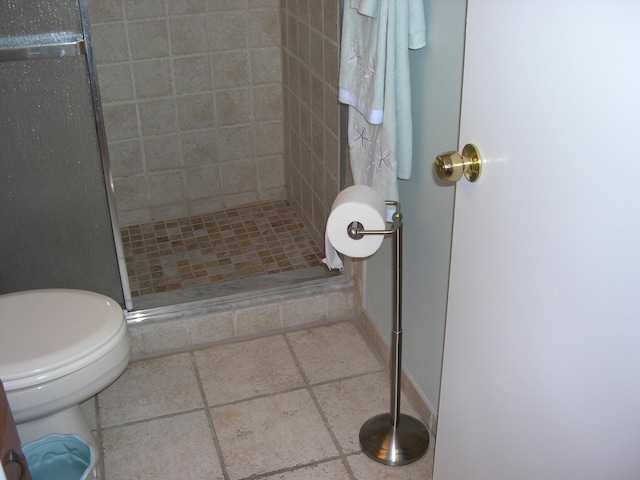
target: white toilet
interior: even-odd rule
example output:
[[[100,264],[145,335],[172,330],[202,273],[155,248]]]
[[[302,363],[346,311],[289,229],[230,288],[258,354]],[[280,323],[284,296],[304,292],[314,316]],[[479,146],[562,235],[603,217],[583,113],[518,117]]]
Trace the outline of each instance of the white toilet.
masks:
[[[118,303],[103,295],[86,291],[62,289],[44,289],[0,295],[0,375],[23,444],[43,437],[51,433],[76,433],[92,444],[97,456],[98,450],[88,424],[81,412],[79,404],[95,395],[110,384],[122,374],[129,362],[131,342],[122,309]]]

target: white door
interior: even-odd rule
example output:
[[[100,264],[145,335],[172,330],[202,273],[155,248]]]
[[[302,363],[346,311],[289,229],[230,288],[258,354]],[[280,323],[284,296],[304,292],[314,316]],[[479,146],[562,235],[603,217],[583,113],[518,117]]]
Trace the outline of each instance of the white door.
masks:
[[[486,159],[482,180],[472,185],[463,179],[457,184],[450,283],[434,476],[436,480],[640,479],[640,119],[640,2],[633,0],[469,0],[465,57],[460,144],[476,143]]]

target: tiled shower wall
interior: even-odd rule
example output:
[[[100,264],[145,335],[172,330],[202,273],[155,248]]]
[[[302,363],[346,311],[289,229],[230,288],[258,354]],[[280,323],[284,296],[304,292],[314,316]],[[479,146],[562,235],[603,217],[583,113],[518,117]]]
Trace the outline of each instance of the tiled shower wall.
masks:
[[[339,190],[339,105],[337,99],[340,0],[88,0],[120,225],[125,226],[213,212],[262,200],[288,198],[319,245],[323,244],[324,228],[331,204]]]
[[[339,145],[339,104],[337,98],[339,54],[339,9],[340,0],[282,0],[284,106],[285,110],[285,158],[288,198],[312,234],[318,245],[324,245],[324,228],[331,206],[340,186]]]
[[[122,226],[184,217],[266,200],[286,198],[285,190],[280,9],[280,0],[88,0],[119,220]]]

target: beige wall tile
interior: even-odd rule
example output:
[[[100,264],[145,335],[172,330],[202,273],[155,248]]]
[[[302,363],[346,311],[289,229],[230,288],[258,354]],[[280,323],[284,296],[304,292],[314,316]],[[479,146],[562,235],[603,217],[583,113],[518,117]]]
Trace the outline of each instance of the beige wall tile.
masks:
[[[179,125],[181,131],[207,128],[215,126],[215,117],[213,97],[210,93],[197,94],[186,96],[180,96],[176,98]]]
[[[190,200],[219,197],[222,193],[220,178],[220,165],[207,165],[187,170],[186,171],[186,194]]]
[[[169,203],[179,202],[185,197],[183,175],[182,171],[173,171],[163,173],[151,174],[148,176],[149,186],[149,198],[151,206],[160,206]]]
[[[316,115],[322,120],[324,120],[325,96],[325,86],[322,79],[315,75],[312,75],[310,81],[311,79],[310,94],[310,105],[312,112]]]
[[[337,43],[339,42],[339,1],[329,1],[327,2],[323,2],[324,6],[323,31],[325,36],[329,39]]]
[[[128,30],[132,59],[136,60],[143,59],[167,57],[169,53],[169,42],[167,26],[165,20],[148,20],[150,21],[132,22],[128,24]]]
[[[248,47],[260,47],[275,46],[279,48],[280,44],[280,33],[279,12],[276,10],[266,10],[250,16],[249,20],[248,39]]]
[[[212,91],[211,66],[211,61],[210,57],[207,53],[206,55],[179,57],[174,57],[172,61],[173,65],[173,76],[175,91],[176,95],[188,94],[208,91]]]
[[[248,5],[250,9],[279,9],[281,2],[281,0],[250,0]]]
[[[95,23],[99,23],[119,21],[124,19],[123,6],[121,0],[88,0],[87,3],[90,19]]]
[[[112,171],[114,176],[129,176],[138,175],[144,173],[144,165],[142,159],[140,141],[137,139],[114,142],[110,145],[109,152],[109,157],[112,164]]]
[[[107,136],[111,141],[138,138],[138,129],[136,107],[135,103],[124,103],[122,104],[108,104],[103,106],[103,113],[105,125],[107,132]]]
[[[255,192],[250,192],[238,194],[227,195],[226,192],[223,196],[223,199],[225,208],[231,208],[250,204],[258,202],[260,199],[259,194],[256,190]]]
[[[246,51],[233,51],[231,52],[221,52],[212,54],[212,65],[214,88],[218,89],[223,88],[236,88],[246,86],[250,84],[250,78],[248,54]]]
[[[182,145],[182,153],[184,161],[184,165],[204,165],[219,162],[218,149],[218,134],[216,129],[204,129],[195,131],[181,133]]]
[[[236,10],[238,9],[242,10],[247,8],[247,0],[209,0],[209,9],[216,11]]]
[[[206,0],[173,0],[169,2],[168,1],[169,15],[194,14],[204,13]]]
[[[281,54],[279,48],[271,47],[267,48],[262,48],[250,51],[251,75],[253,85],[280,83],[282,78],[281,63]]]
[[[169,96],[173,94],[173,86],[170,61],[167,57],[163,59],[156,59],[133,63],[132,65],[136,95],[140,99]]]
[[[125,11],[129,20],[135,20],[153,18],[164,17],[165,15],[164,0],[139,0],[135,2],[125,2]]]
[[[179,203],[169,204],[164,204],[157,206],[152,205],[150,209],[152,217],[154,220],[158,218],[171,218],[175,219],[180,218],[184,218],[189,216],[191,212],[189,206],[183,201]],[[187,286],[197,286],[195,285],[188,285],[184,284]]]
[[[124,23],[116,23],[114,24],[100,24],[92,26],[92,35],[94,40],[96,59],[97,65],[102,65],[107,63],[122,62],[129,60],[127,40]]]
[[[254,155],[254,129],[250,126],[243,125],[237,126],[224,127],[219,129],[218,145],[218,149],[220,161],[225,161],[253,157]]]
[[[309,2],[309,18],[311,27],[315,29],[320,33],[324,32],[323,31],[323,19],[324,15],[323,8],[331,8],[325,4],[332,3],[330,2]]]
[[[228,11],[216,12],[209,16],[210,40],[210,47],[212,51],[216,51],[232,49],[243,49],[247,47],[247,32],[248,16],[246,11],[242,10],[238,11]]]
[[[147,136],[152,135],[168,134],[176,131],[178,127],[175,100],[171,98],[169,99],[152,100],[139,102],[138,106],[140,114],[140,118],[143,135]]]
[[[207,18],[203,15],[195,15],[191,16],[172,17],[170,20],[171,44],[171,50],[173,54],[183,55],[186,54],[195,54],[207,52],[209,43],[207,25]]]
[[[152,213],[152,209],[148,207],[148,203],[147,202],[143,208],[126,210],[120,210],[118,213],[118,219],[121,225],[136,225],[148,223],[152,222],[153,218]]]
[[[284,150],[284,143],[283,136],[284,134],[282,122],[278,121],[276,122],[266,122],[255,124],[255,153],[259,156],[282,154]]]
[[[279,85],[255,87],[252,95],[254,119],[258,120],[283,119],[283,100],[282,87]]]
[[[143,139],[146,163],[147,168],[149,172],[180,168],[183,164],[182,159],[182,152],[179,135],[174,134],[159,136],[147,137]]]
[[[257,166],[258,170],[257,174],[259,182],[259,188],[261,193],[278,189],[282,189],[285,185],[285,181],[284,162],[282,156],[270,156],[256,159]]]
[[[125,178],[114,179],[114,188],[117,206],[124,211],[135,210],[148,206],[147,188],[146,179],[144,176],[130,176]]]
[[[100,90],[101,98],[104,103],[124,101],[130,101],[134,99],[133,86],[131,79],[132,78],[130,64],[116,64],[108,65],[103,65],[98,68],[98,75],[100,79]]]
[[[245,124],[251,122],[251,89],[234,89],[232,90],[218,90],[215,95],[216,99],[217,117],[218,125],[225,126],[239,124]]]
[[[322,77],[324,73],[324,42],[321,34],[312,30],[310,33],[310,42],[309,65],[312,72]]]
[[[249,192],[257,192],[257,168],[254,159],[246,159],[244,160],[237,160],[230,162],[222,163],[220,166],[221,172],[222,186],[223,194],[228,195]]]

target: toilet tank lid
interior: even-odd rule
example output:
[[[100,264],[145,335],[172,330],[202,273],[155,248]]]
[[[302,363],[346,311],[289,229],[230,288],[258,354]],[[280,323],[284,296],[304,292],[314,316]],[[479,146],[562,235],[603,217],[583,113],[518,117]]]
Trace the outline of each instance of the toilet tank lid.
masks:
[[[119,332],[125,322],[122,308],[115,300],[100,294],[86,291],[66,289],[41,289],[0,295],[0,378],[5,382],[31,376],[42,376],[42,380],[49,376],[48,372],[58,369],[94,352],[107,343]]]

